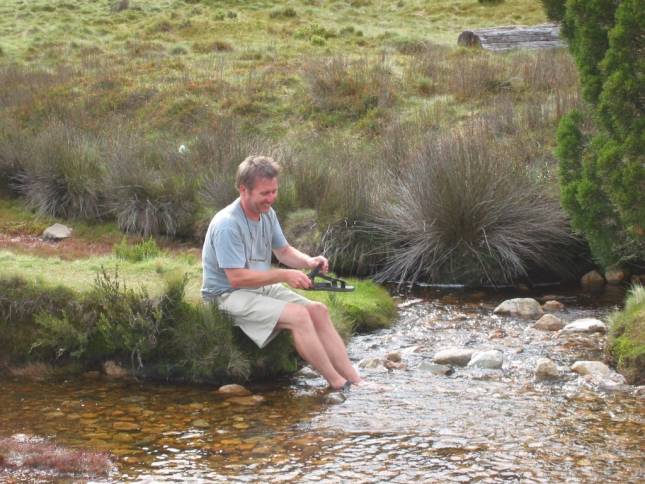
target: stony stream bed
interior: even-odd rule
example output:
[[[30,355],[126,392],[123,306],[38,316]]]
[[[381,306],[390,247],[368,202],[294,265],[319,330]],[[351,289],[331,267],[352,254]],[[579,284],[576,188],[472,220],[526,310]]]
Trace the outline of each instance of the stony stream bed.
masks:
[[[62,445],[110,452],[115,466],[108,478],[93,478],[94,482],[162,482],[167,481],[246,482],[642,482],[645,478],[643,462],[645,410],[643,389],[625,386],[615,389],[602,388],[568,370],[576,360],[601,360],[605,338],[601,335],[564,336],[531,328],[533,321],[493,315],[493,308],[510,294],[430,289],[415,295],[417,302],[402,305],[397,323],[390,329],[353,338],[349,355],[358,364],[373,367],[360,369],[367,380],[380,387],[353,388],[343,403],[329,403],[322,380],[305,371],[292,378],[270,385],[247,385],[259,399],[232,400],[216,392],[216,388],[108,380],[102,377],[89,376],[71,381],[29,382],[14,380],[0,381],[0,438],[20,433],[45,437]],[[437,351],[450,346],[502,351],[504,363],[500,370],[455,367],[448,375],[436,374],[430,362]],[[609,293],[595,294],[556,292],[548,289],[566,305],[557,315],[568,322],[581,317],[604,318],[621,297]],[[536,361],[544,356],[552,359],[562,370],[561,378],[551,381],[535,380]],[[48,477],[16,473],[3,476],[10,482],[31,482]],[[386,354],[399,354],[400,364],[385,366]]]

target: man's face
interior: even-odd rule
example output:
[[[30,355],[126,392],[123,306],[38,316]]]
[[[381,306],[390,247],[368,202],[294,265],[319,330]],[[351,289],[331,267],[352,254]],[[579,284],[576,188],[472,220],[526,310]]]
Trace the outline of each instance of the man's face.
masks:
[[[255,180],[254,187],[250,189],[243,185],[240,186],[240,195],[247,208],[259,215],[259,214],[268,212],[271,207],[277,198],[278,186],[278,178],[259,178]]]

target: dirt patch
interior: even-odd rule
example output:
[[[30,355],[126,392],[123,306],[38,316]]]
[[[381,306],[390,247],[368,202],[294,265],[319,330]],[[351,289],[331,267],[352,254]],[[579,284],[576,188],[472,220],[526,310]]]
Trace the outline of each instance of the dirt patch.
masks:
[[[104,242],[89,242],[84,240],[71,238],[56,242],[43,240],[42,238],[29,235],[10,235],[0,233],[0,249],[5,249],[17,252],[40,256],[55,256],[65,260],[73,260],[91,257],[92,256],[108,254],[112,252],[112,243]]]

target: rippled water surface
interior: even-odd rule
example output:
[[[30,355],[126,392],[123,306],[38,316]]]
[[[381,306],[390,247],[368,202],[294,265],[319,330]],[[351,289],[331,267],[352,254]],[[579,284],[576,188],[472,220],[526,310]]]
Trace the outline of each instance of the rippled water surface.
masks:
[[[20,433],[46,436],[63,445],[111,451],[117,464],[110,481],[173,481],[184,480],[264,482],[288,481],[369,482],[451,481],[462,482],[639,482],[645,478],[643,465],[645,409],[642,396],[631,390],[616,392],[600,391],[568,371],[557,383],[539,383],[532,378],[537,358],[547,356],[564,368],[581,359],[601,359],[604,337],[562,337],[529,329],[530,322],[492,316],[492,309],[507,296],[499,294],[425,291],[423,301],[401,309],[398,323],[391,329],[353,338],[349,354],[357,363],[367,358],[382,358],[390,352],[400,352],[405,369],[388,370],[383,367],[361,370],[367,379],[387,388],[353,388],[344,404],[326,404],[323,380],[302,375],[273,386],[249,386],[266,400],[259,405],[245,406],[230,401],[216,393],[214,388],[117,382],[94,378],[44,383],[0,381],[0,437]],[[450,345],[503,351],[503,370],[456,369],[450,376],[437,376],[426,369],[434,353]],[[568,310],[557,315],[568,321],[586,316],[605,317],[614,300],[608,294],[591,296],[571,295],[563,299]]]

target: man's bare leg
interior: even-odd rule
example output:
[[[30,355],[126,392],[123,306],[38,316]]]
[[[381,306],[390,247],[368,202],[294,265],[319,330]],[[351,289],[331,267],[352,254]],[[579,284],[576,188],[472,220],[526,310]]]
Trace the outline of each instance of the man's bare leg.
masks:
[[[298,354],[323,376],[333,388],[340,388],[346,383],[347,378],[340,374],[333,365],[328,354],[319,337],[311,317],[307,309],[303,305],[292,303],[287,303],[284,308],[277,323],[276,328],[291,331]]]
[[[331,320],[327,307],[323,304],[315,302],[305,306],[313,322],[314,327],[330,361],[338,373],[348,380],[353,383],[360,383],[362,379],[352,364],[348,357],[346,346],[338,333]]]

